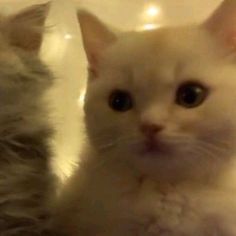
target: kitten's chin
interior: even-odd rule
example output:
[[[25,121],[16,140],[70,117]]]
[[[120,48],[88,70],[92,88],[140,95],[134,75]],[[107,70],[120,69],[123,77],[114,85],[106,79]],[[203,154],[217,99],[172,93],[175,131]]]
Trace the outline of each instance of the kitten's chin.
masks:
[[[132,147],[133,156],[130,160],[131,164],[134,165],[137,170],[141,175],[148,176],[155,179],[159,181],[170,182],[173,180],[177,180],[177,178],[182,178],[180,169],[181,169],[181,161],[182,157],[180,152],[176,147],[166,143],[159,141],[160,142],[150,143],[143,142],[136,146],[137,147]]]
[[[146,141],[144,142],[138,146],[137,151],[137,155],[141,158],[147,158],[156,159],[169,158],[174,155],[175,151],[173,146],[169,145],[164,142],[160,141]]]
[[[152,155],[146,155],[148,156],[142,159],[143,160],[140,159],[134,163],[135,168],[141,176],[145,176],[155,181],[171,184],[176,184],[191,181],[195,179],[198,179],[197,175],[196,175],[188,169],[187,169],[180,165],[176,165],[176,163],[173,159],[173,161],[169,160],[165,161],[164,159],[169,157],[165,156],[159,156],[159,158],[156,157],[158,156]]]
[[[142,175],[151,177],[151,179],[160,181],[164,183],[169,183],[173,184],[176,183],[185,182],[188,180],[194,180],[194,179],[198,182],[202,177],[201,169],[192,164],[194,163],[189,161],[189,155],[186,155],[185,150],[180,147],[173,145],[163,142],[158,142],[158,143],[146,145],[141,145],[137,148],[135,156],[130,160],[140,174]]]

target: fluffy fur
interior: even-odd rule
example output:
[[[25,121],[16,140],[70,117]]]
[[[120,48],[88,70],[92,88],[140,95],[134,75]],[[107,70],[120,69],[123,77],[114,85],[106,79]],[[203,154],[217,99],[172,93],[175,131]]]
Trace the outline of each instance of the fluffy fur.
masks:
[[[124,33],[116,35],[95,17],[84,11],[78,13],[86,52],[88,57],[90,73],[85,104],[85,120],[88,137],[88,146],[82,155],[81,165],[64,190],[57,213],[56,227],[66,235],[75,236],[172,236],[200,236],[214,235],[223,236],[236,235],[236,204],[235,191],[236,183],[231,174],[235,171],[236,153],[236,102],[235,30],[235,20],[236,4],[234,0],[226,0],[213,15],[203,24],[194,26],[158,29],[153,31]],[[209,89],[209,95],[201,106],[191,109],[179,106],[175,101],[177,88],[186,81],[197,81]],[[140,128],[144,121],[163,126],[163,130],[156,135],[162,146],[158,152],[139,154],[146,140]],[[122,89],[130,92],[134,100],[134,108],[125,112],[116,112],[109,107],[109,96],[114,89]]]
[[[52,133],[50,125],[48,123],[48,112],[44,100],[45,93],[51,85],[53,81],[53,77],[47,68],[40,60],[38,54],[42,40],[43,30],[43,25],[46,18],[49,6],[47,5],[38,5],[27,9],[15,15],[7,17],[1,17],[0,22],[0,236],[23,236],[46,235],[49,221],[49,196],[53,195],[54,179],[49,168],[49,159],[51,152],[49,148],[48,141]]]

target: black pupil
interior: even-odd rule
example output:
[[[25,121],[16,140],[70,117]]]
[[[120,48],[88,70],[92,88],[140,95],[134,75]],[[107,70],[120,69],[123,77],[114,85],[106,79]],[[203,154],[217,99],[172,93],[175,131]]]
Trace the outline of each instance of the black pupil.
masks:
[[[109,103],[110,107],[114,110],[123,112],[128,110],[132,108],[132,99],[129,93],[125,91],[124,91],[119,90],[115,91],[111,94]]]
[[[202,86],[198,84],[193,84],[189,83],[191,84],[186,84],[181,86],[178,91],[177,94],[177,103],[182,106],[189,108],[195,107],[200,105],[205,99],[206,95],[206,89]]]
[[[183,92],[182,95],[182,99],[188,104],[194,104],[196,101],[198,97],[201,92],[201,90],[199,88],[195,87],[191,86],[193,87],[186,88]]]

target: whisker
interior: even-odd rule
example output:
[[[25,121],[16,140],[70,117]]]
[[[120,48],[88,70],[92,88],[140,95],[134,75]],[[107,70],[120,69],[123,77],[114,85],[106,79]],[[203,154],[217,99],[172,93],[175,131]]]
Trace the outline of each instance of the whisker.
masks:
[[[128,136],[124,136],[114,139],[111,141],[99,146],[98,148],[100,151],[103,150],[111,148],[119,144],[125,144],[128,140],[130,145],[131,144],[135,142],[136,140],[136,136],[134,135],[130,136],[132,135]]]
[[[206,142],[199,140],[198,139],[197,143],[202,146],[208,149],[221,152],[228,151],[228,147],[227,143],[220,142],[214,143],[210,142]]]

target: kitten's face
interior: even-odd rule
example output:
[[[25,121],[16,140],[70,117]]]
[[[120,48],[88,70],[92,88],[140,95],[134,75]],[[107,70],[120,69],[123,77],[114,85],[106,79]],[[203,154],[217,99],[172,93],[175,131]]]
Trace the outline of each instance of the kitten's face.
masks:
[[[90,138],[96,149],[104,153],[109,152],[117,153],[120,159],[131,161],[145,171],[163,172],[169,175],[176,171],[186,172],[190,173],[196,170],[200,176],[203,169],[207,174],[212,169],[222,167],[235,151],[234,142],[236,135],[236,118],[235,105],[236,99],[234,95],[236,88],[236,67],[219,53],[215,53],[218,49],[211,45],[209,40],[202,32],[195,29],[180,29],[178,30],[163,30],[154,33],[132,34],[121,39],[110,49],[105,54],[104,59],[98,71],[98,77],[89,83],[85,108],[88,133]],[[161,127],[160,129],[152,130],[152,126]]]
[[[160,179],[174,180],[187,178],[202,179],[215,178],[219,172],[229,164],[235,153],[236,121],[235,101],[236,82],[234,78],[236,74],[236,68],[233,60],[227,52],[229,48],[223,47],[204,27],[184,27],[173,29],[163,29],[151,32],[131,33],[119,37],[108,47],[101,51],[92,49],[91,54],[89,46],[92,41],[85,44],[92,73],[88,86],[85,108],[87,129],[89,137],[95,149],[106,156],[121,161],[125,161],[139,169],[144,174],[156,175]],[[106,44],[115,40],[108,34]],[[97,64],[96,53],[101,55]],[[82,32],[86,34],[82,27]]]

